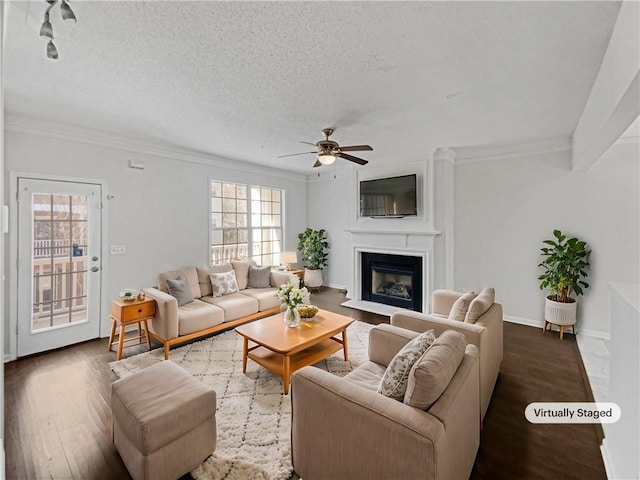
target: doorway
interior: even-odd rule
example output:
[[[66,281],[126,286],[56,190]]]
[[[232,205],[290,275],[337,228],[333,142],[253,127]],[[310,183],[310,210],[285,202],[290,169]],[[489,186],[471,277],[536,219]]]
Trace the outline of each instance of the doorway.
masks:
[[[67,181],[24,178],[18,179],[17,251],[18,255],[17,280],[18,291],[17,326],[17,353],[18,357],[61,347],[99,337],[102,271],[101,253],[102,221],[101,214],[102,185],[98,184]]]

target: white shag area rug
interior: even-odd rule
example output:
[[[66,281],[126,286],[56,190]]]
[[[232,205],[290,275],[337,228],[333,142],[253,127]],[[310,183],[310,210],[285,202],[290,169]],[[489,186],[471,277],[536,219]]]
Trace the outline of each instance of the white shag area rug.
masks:
[[[187,370],[193,376],[213,388],[217,395],[217,445],[214,454],[190,474],[197,480],[287,480],[293,472],[290,454],[291,405],[289,396],[282,395],[282,380],[248,359],[246,375],[242,373],[242,338],[232,330],[198,342],[170,350],[170,359]],[[349,361],[345,362],[341,350],[315,365],[341,377],[368,359],[368,334],[373,325],[355,321],[347,330]],[[125,359],[109,363],[111,370],[120,378],[136,372],[163,360],[163,349],[159,348]]]

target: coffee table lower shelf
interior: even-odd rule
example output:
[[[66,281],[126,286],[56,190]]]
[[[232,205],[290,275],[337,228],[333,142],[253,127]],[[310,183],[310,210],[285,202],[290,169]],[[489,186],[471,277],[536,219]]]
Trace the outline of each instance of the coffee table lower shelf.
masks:
[[[334,337],[324,340],[301,351],[290,355],[285,355],[274,352],[262,346],[257,345],[249,349],[247,353],[247,357],[283,379],[284,395],[288,394],[289,381],[292,373],[306,366],[312,365],[343,349],[343,341]]]

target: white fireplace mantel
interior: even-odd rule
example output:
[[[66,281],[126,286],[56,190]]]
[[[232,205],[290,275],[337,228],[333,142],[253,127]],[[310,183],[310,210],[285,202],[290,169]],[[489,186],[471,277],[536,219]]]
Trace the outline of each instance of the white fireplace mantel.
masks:
[[[423,284],[423,291],[422,312],[430,311],[430,301],[434,283],[434,269],[433,254],[435,239],[441,233],[434,231],[403,231],[382,229],[378,230],[351,229],[347,232],[352,233],[353,239],[352,246],[353,250],[354,268],[350,284],[347,289],[348,298],[358,301],[362,300],[361,283],[361,253],[366,252],[399,255],[415,256],[422,258]]]

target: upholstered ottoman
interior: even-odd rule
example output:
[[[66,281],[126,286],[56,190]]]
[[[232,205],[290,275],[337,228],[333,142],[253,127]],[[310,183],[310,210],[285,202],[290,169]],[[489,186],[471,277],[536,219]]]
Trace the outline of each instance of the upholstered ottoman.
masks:
[[[111,394],[113,441],[128,470],[135,480],[175,479],[199,466],[216,448],[216,392],[194,378],[182,368],[171,361],[166,360],[131,375],[120,379],[112,383]]]

